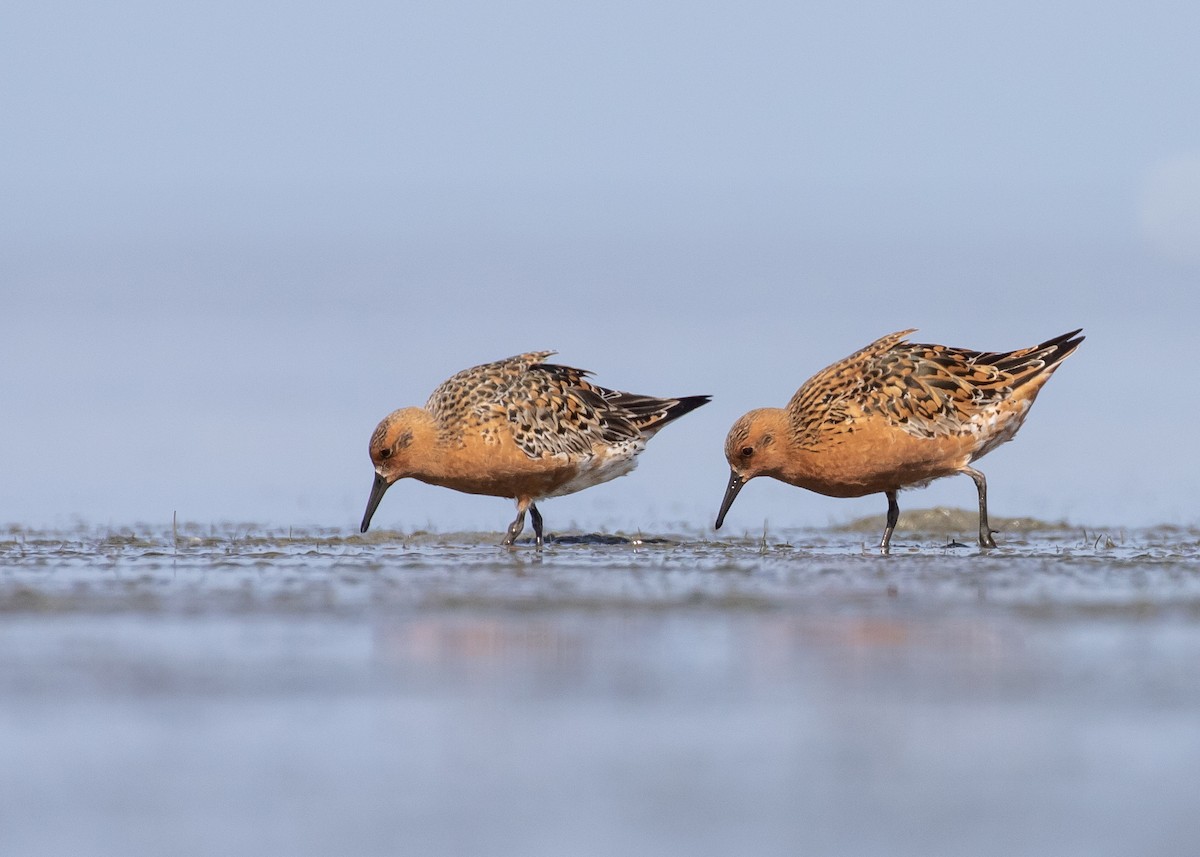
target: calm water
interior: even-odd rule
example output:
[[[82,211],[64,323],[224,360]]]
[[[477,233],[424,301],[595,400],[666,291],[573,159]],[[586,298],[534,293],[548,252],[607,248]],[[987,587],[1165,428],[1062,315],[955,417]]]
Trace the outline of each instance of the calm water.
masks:
[[[591,536],[550,545],[542,554],[496,547],[500,533],[414,535],[268,532],[245,526],[0,533],[0,853],[7,855],[410,854],[606,855],[611,854],[1180,854],[1200,838],[1194,787],[1200,776],[1200,532],[1171,529],[1113,532],[1010,526],[1003,548],[950,547],[951,526],[897,534],[898,551],[882,558],[863,547],[877,537],[874,520],[863,531],[780,532],[715,541],[695,533],[616,545]]]

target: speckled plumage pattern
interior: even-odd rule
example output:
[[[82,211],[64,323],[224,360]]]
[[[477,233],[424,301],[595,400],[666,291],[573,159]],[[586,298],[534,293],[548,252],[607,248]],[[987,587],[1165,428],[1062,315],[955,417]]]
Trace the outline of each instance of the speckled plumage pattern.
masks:
[[[663,399],[615,391],[590,383],[584,370],[544,362],[553,352],[530,352],[458,372],[434,390],[424,408],[402,409],[386,417],[373,433],[369,449],[378,474],[362,527],[364,532],[385,487],[406,476],[472,493],[516,498],[519,512],[504,541],[510,544],[522,527],[526,509],[532,511],[538,545],[542,542],[541,519],[534,504],[537,499],[568,494],[630,472],[647,441],[665,425],[710,400],[706,395]]]
[[[894,495],[901,489],[960,472],[972,476],[979,490],[981,517],[980,540],[983,546],[995,546],[986,522],[986,485],[983,475],[968,465],[1016,435],[1041,387],[1084,338],[1076,330],[1029,348],[1008,352],[986,352],[906,341],[909,330],[885,336],[816,374],[797,391],[784,409],[758,409],[737,420],[729,434],[725,449],[732,473],[717,526],[743,484],[756,475],[767,475],[826,495],[850,497],[879,492],[889,495],[889,523],[881,546],[886,550],[898,511]]]
[[[904,339],[913,329],[883,337],[850,356],[818,373],[800,388],[786,406],[794,426],[796,444],[810,447],[831,442],[831,435],[851,432],[866,419],[880,419],[916,437],[931,438],[970,435],[981,439],[980,450],[973,457],[977,459],[995,446],[987,428],[1008,414],[1021,420],[1035,391],[1083,339],[1071,340],[1078,330],[1033,347],[1011,352],[981,352],[938,345],[910,343]],[[1030,399],[1017,395],[1028,391]]]
[[[552,455],[589,455],[595,445],[614,445],[646,439],[671,420],[687,412],[679,410],[681,400],[639,396],[603,388],[588,382],[586,370],[542,362],[555,352],[546,351],[527,353],[464,370],[451,377],[432,393],[426,405],[448,441],[456,441],[474,431],[496,440],[506,429],[523,452],[532,459]]]

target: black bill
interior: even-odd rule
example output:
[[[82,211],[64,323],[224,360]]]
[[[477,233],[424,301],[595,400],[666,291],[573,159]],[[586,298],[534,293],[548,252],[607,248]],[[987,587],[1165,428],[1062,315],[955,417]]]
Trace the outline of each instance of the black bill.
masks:
[[[361,534],[367,532],[371,519],[383,496],[387,490],[390,484],[383,476],[376,474],[371,490],[361,526],[360,530]]]
[[[725,516],[741,489],[746,484],[746,480],[733,471],[731,471],[730,479],[723,500],[721,504],[715,524],[715,529],[720,529],[723,523]]]

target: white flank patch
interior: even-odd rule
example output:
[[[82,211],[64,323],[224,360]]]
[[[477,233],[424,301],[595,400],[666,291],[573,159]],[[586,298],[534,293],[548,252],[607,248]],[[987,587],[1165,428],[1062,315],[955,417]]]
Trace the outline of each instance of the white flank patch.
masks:
[[[640,440],[618,446],[610,447],[602,454],[590,456],[579,463],[579,472],[574,478],[545,497],[563,496],[603,483],[627,474],[637,467],[637,456],[645,447],[645,442]]]
[[[1001,411],[997,408],[992,410],[989,416],[985,419],[976,418],[973,422],[977,425],[982,424],[982,429],[976,432],[984,439],[984,443],[971,455],[972,462],[1013,438],[1022,425],[1028,413],[1030,405],[1029,401],[1022,401],[1016,404],[1016,410]]]

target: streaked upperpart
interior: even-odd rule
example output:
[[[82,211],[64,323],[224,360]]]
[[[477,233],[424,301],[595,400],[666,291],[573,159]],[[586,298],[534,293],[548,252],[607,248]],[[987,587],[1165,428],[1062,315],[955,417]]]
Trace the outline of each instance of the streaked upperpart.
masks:
[[[1077,329],[1032,347],[1010,352],[987,352],[907,342],[908,330],[885,336],[816,374],[800,387],[784,408],[760,408],[736,420],[726,439],[725,453],[732,475],[715,525],[719,528],[740,488],[753,477],[767,476],[829,496],[850,498],[883,491],[889,498],[888,524],[881,547],[886,551],[898,512],[894,495],[902,488],[919,486],[937,478],[962,472],[972,476],[979,490],[981,509],[980,543],[995,546],[986,519],[986,485],[983,475],[968,465],[1016,435],[1041,387],[1083,340]]]
[[[423,408],[405,408],[387,415],[373,432],[368,449],[376,475],[361,528],[364,533],[386,489],[405,476],[468,493],[514,498],[519,512],[503,543],[510,545],[522,528],[527,509],[532,514],[537,544],[542,544],[541,517],[534,503],[538,499],[569,494],[631,472],[646,442],[664,426],[709,401],[709,396],[662,398],[625,393],[592,384],[586,371],[543,361],[555,352],[545,351],[523,354],[461,371],[436,388]]]

